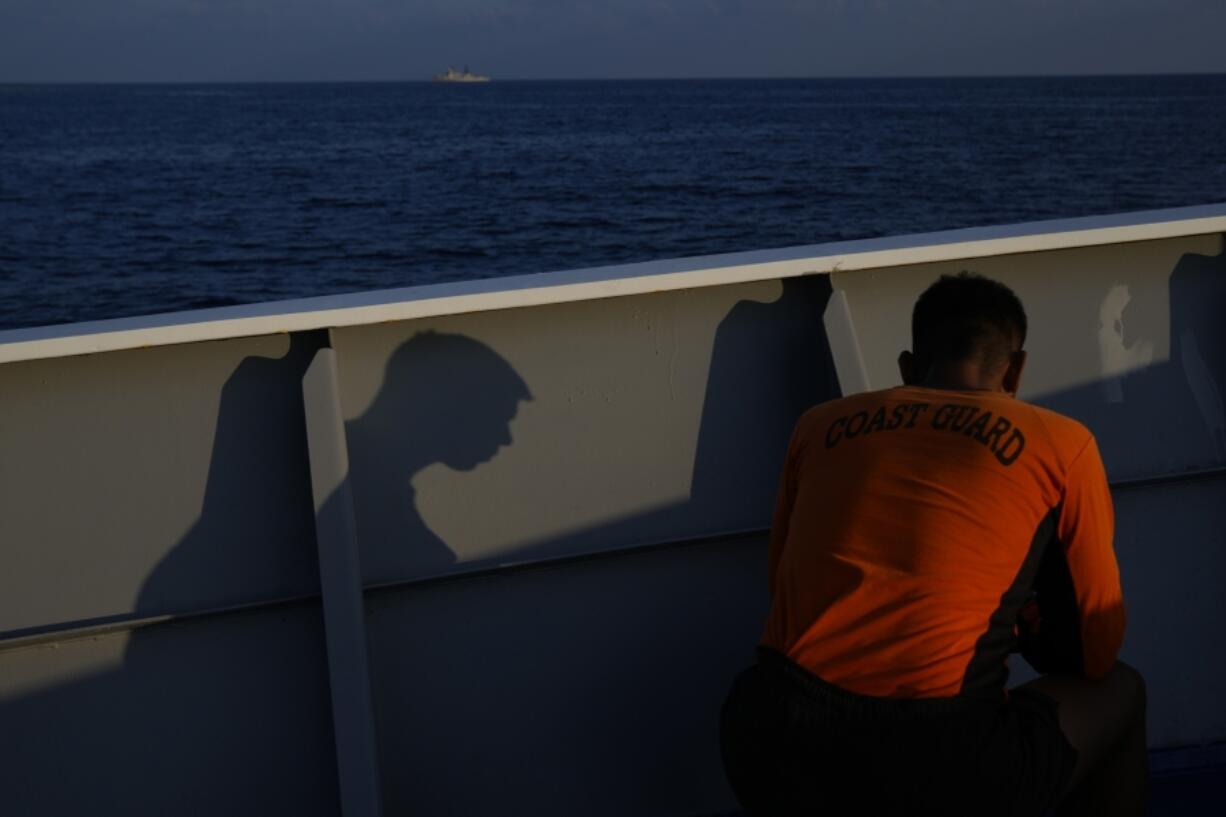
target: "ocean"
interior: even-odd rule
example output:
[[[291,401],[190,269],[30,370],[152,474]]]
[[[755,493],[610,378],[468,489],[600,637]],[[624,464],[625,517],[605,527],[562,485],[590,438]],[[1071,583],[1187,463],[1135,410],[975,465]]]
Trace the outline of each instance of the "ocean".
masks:
[[[418,284],[975,226],[1226,201],[1226,74],[1152,77],[856,80],[756,80],[316,84],[0,86],[0,328],[32,326]]]

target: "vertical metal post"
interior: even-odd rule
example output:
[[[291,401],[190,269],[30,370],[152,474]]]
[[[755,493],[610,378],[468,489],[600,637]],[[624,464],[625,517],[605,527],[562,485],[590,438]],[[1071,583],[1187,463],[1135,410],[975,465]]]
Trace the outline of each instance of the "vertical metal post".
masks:
[[[346,817],[381,817],[381,795],[373,707],[365,638],[365,619],[357,539],[348,473],[349,468],[338,386],[336,355],[332,348],[320,348],[304,376],[303,389],[310,468],[316,518],[316,530],[342,813]]]
[[[842,396],[848,396],[870,390],[868,373],[856,334],[853,320],[845,292],[835,287],[822,317]]]

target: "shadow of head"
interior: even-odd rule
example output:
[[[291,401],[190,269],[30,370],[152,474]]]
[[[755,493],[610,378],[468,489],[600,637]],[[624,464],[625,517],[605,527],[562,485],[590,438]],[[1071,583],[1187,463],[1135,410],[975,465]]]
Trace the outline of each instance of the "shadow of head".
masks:
[[[516,416],[520,402],[533,399],[526,385],[510,364],[487,345],[466,336],[427,331],[416,334],[393,352],[385,371],[384,384],[369,411],[357,421],[361,434],[374,436],[372,441],[385,456],[412,472],[439,462],[453,469],[467,471],[493,458],[500,448],[512,444],[509,424]]]

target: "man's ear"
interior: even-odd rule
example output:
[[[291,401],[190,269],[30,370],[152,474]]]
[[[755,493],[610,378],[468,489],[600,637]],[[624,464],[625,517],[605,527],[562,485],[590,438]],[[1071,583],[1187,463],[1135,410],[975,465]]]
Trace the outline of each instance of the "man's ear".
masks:
[[[1021,350],[1010,353],[1008,366],[1004,374],[1002,382],[1003,391],[1015,397],[1019,389],[1022,374],[1027,358],[1027,352]]]
[[[899,354],[898,361],[899,371],[904,385],[914,385],[922,381],[925,373],[917,372],[917,360],[912,352],[904,350]]]

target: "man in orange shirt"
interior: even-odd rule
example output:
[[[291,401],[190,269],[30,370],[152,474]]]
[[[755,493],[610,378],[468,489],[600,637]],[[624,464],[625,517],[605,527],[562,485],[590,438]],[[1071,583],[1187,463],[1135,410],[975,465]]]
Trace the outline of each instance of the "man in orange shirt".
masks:
[[[749,815],[833,814],[1038,815],[1056,805],[1062,814],[1142,815],[1146,799],[1145,690],[1139,673],[1116,660],[1126,620],[1112,538],[1114,512],[1095,438],[1079,422],[1015,399],[1025,360],[1026,315],[1014,292],[995,281],[965,273],[937,281],[917,301],[913,316],[913,350],[899,356],[903,386],[817,405],[801,418],[791,438],[768,545],[770,606],[757,664],[738,677],[722,713],[722,745],[728,779]],[[1018,647],[1043,677],[1006,691],[1008,653]]]

